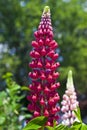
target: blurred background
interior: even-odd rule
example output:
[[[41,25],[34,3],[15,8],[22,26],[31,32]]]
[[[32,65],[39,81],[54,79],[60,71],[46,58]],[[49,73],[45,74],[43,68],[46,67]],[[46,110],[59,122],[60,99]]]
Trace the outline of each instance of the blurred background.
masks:
[[[29,85],[28,72],[32,70],[28,67],[28,64],[30,60],[29,53],[31,49],[31,41],[35,39],[33,34],[35,30],[37,30],[41,17],[43,9],[46,5],[50,6],[51,12],[51,16],[54,34],[54,39],[58,42],[59,46],[58,50],[59,56],[60,54],[59,59],[58,59],[61,65],[59,69],[58,70],[61,74],[59,79],[57,80],[61,82],[61,87],[59,91],[61,97],[65,90],[66,86],[66,81],[68,72],[70,69],[74,72],[73,73],[74,82],[78,98],[80,105],[82,117],[85,123],[87,123],[87,0],[0,0],[0,93],[5,92],[7,97],[10,90],[11,89],[7,86],[10,86],[14,83],[20,86],[19,88],[18,86],[15,92],[19,91],[19,95],[23,95],[26,95],[26,91],[21,90],[21,86],[27,86]],[[20,100],[22,106],[26,106],[26,101],[25,96],[24,97],[21,101]],[[14,78],[14,80],[11,85],[8,85],[8,80],[12,80],[12,74]],[[0,110],[3,110],[4,110],[3,101]],[[2,119],[4,123],[6,119],[3,118],[3,114],[0,112],[2,115]],[[5,97],[4,93],[0,98],[1,98]],[[12,97],[11,101],[14,100],[12,95]],[[16,130],[15,127],[14,129],[10,129],[12,130]],[[3,124],[1,121],[1,125]],[[24,88],[27,89],[26,87]],[[15,101],[16,103],[16,98]],[[2,108],[3,105],[3,109]]]

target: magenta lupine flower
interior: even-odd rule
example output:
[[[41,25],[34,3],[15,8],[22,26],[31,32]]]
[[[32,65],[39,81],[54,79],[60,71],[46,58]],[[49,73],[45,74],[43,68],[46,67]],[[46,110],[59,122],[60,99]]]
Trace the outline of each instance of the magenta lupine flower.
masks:
[[[79,104],[77,100],[77,98],[75,90],[73,83],[72,75],[72,71],[69,71],[68,75],[67,84],[66,83],[67,90],[66,90],[64,95],[63,96],[63,101],[61,102],[62,106],[61,110],[63,113],[62,120],[62,124],[67,125],[69,126],[73,124],[76,119],[75,115],[73,110],[75,110]]]
[[[27,98],[29,101],[28,110],[33,113],[33,118],[39,116],[44,116],[48,117],[48,120],[46,125],[53,125],[53,121],[54,119],[58,120],[58,112],[60,111],[60,107],[58,106],[58,102],[60,99],[58,92],[57,94],[57,90],[60,86],[60,82],[56,82],[56,80],[59,76],[59,73],[55,71],[59,66],[60,65],[59,62],[55,61],[58,59],[58,55],[56,52],[56,48],[58,48],[58,43],[54,40],[53,39],[53,31],[51,23],[50,14],[50,10],[48,6],[46,6],[43,12],[40,24],[39,25],[38,30],[34,32],[35,40],[36,41],[32,41],[32,46],[33,48],[31,52],[30,53],[31,58],[32,56],[32,60],[30,64],[28,65],[32,68],[32,72],[29,73],[29,77],[31,78],[32,82],[29,86],[30,90],[31,90],[29,96],[27,96]]]

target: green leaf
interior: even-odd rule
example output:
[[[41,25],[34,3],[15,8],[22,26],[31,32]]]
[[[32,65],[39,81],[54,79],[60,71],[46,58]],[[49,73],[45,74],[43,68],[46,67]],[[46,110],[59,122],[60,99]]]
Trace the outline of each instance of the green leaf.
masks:
[[[73,124],[75,126],[80,125],[82,123],[80,122],[75,121]]]
[[[31,118],[33,116],[31,114],[27,114],[23,116],[26,118]]]
[[[7,96],[5,91],[1,91],[3,92],[0,92],[0,106],[4,105],[3,104],[3,100],[6,99]]]
[[[14,113],[17,115],[19,115],[19,113],[15,108]]]
[[[0,117],[0,125],[2,125],[5,121],[5,117],[1,116]]]
[[[53,127],[56,127],[56,120],[53,120]]]
[[[79,130],[87,130],[87,125],[83,123],[82,124],[81,129]]]
[[[23,94],[22,96],[18,97],[20,96],[16,96],[18,101],[19,101],[25,97]]]
[[[76,110],[74,110],[74,112],[79,121],[82,122],[81,116],[80,109],[78,106]]]
[[[29,87],[24,86],[20,88],[22,89],[20,90],[25,90],[30,91]]]
[[[13,74],[9,72],[6,73],[6,74],[1,77],[4,79],[14,76],[13,75]]]
[[[60,124],[56,126],[55,129],[56,130],[65,130],[65,128],[68,130],[68,127],[62,124]]]
[[[0,92],[0,100],[6,97],[7,95],[5,91],[1,91],[3,92]]]
[[[13,86],[12,86],[11,90],[14,91],[18,90],[19,88],[20,90],[20,86],[16,84]]]
[[[37,130],[42,127],[43,127],[47,120],[47,118],[43,116],[39,116],[41,117],[37,117],[31,120],[27,125],[28,126],[24,126],[26,127],[22,130]]]
[[[80,130],[82,123],[80,122],[74,122],[70,129],[71,130]]]
[[[21,110],[23,111],[27,111],[27,108],[26,107],[22,107]]]
[[[48,126],[44,127],[47,129],[45,130],[55,130],[55,128]]]

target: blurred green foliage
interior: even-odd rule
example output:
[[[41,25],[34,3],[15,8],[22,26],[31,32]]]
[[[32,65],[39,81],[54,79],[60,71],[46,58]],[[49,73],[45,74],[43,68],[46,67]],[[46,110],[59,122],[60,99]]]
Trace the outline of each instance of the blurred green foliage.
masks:
[[[9,71],[13,73],[14,74],[17,81],[20,85],[27,85],[28,83],[28,71],[30,71],[30,68],[28,68],[28,62],[30,61],[29,52],[31,49],[31,42],[33,38],[34,40],[33,33],[37,28],[39,24],[43,8],[46,5],[50,6],[52,17],[52,23],[54,30],[54,38],[59,44],[59,50],[58,50],[60,55],[59,60],[61,64],[61,66],[59,70],[61,74],[60,79],[62,86],[65,85],[67,74],[69,69],[72,69],[74,76],[75,85],[80,92],[85,92],[87,89],[87,78],[86,80],[87,74],[87,0],[0,0],[0,46],[2,46],[2,49],[0,53],[0,78],[5,72]]]
[[[9,72],[5,74],[5,76],[4,74],[2,78],[5,79],[6,85],[6,86],[5,90],[1,91],[0,92],[0,130],[21,130],[24,125],[22,124],[24,124],[24,120],[31,117],[31,114],[28,113],[27,115],[27,108],[25,108],[23,104],[24,104],[23,101],[25,97],[25,94],[21,91],[29,91],[29,89],[25,86],[21,86],[16,83],[13,79],[13,74]]]
[[[22,126],[21,127],[21,123],[18,118],[19,118],[19,114],[21,110],[22,105],[20,104],[20,100],[24,97],[22,96],[17,95],[20,94],[21,88],[22,87],[17,84],[16,83],[16,82],[12,80],[12,75],[11,73],[7,73],[7,74],[2,77],[5,78],[7,87],[6,89],[0,92],[0,130],[11,130],[9,129],[14,130],[20,130]]]

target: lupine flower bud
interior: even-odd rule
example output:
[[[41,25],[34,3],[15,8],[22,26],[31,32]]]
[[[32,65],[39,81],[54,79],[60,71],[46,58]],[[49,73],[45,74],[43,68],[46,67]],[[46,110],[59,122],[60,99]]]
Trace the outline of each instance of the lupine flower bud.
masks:
[[[40,116],[40,113],[38,111],[34,111],[34,117]]]
[[[58,46],[57,42],[54,40],[53,39],[53,34],[50,16],[50,10],[48,6],[46,6],[43,12],[40,24],[39,25],[38,29],[35,33],[34,31],[35,41],[32,41],[32,46],[33,48],[31,52],[30,51],[30,55],[32,59],[31,63],[28,65],[32,68],[32,72],[29,73],[29,77],[31,78],[32,82],[29,87],[30,87],[30,92],[28,97],[27,98],[30,103],[28,106],[28,110],[31,112],[33,112],[33,117],[41,116],[45,116],[48,118],[47,125],[53,125],[53,120],[56,119],[58,120],[58,113],[60,110],[59,105],[58,107],[57,103],[60,99],[59,94],[58,96],[57,90],[60,86],[60,82],[56,83],[56,79],[59,77],[59,73],[54,71],[60,66],[59,62],[56,62],[58,55],[55,50]]]
[[[45,109],[44,114],[44,116],[48,117],[49,115],[49,113],[47,109]]]
[[[72,76],[72,71],[69,71],[68,75],[67,84],[66,83],[67,90],[66,90],[64,95],[63,96],[63,101],[61,102],[62,106],[61,110],[63,114],[62,119],[62,124],[67,125],[69,126],[73,124],[76,118],[74,113],[73,110],[75,110],[79,104],[77,100],[77,98],[74,86]]]

